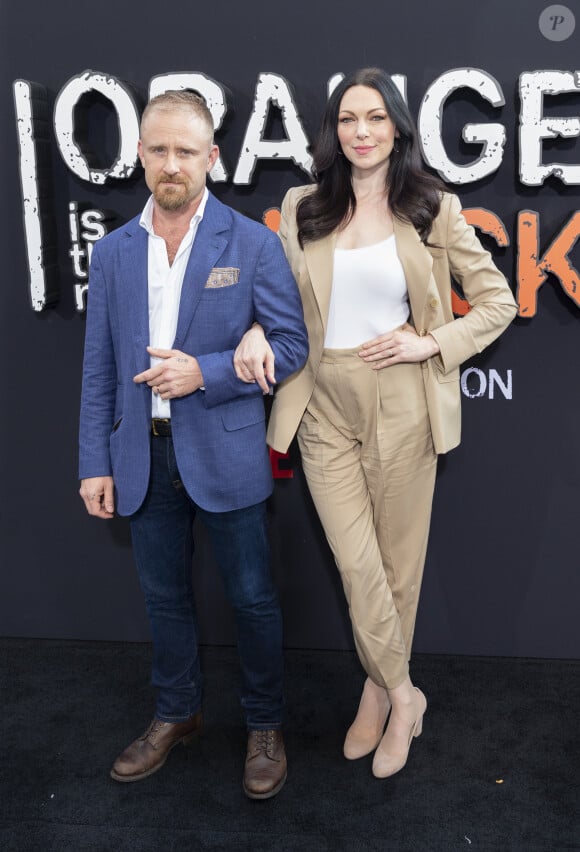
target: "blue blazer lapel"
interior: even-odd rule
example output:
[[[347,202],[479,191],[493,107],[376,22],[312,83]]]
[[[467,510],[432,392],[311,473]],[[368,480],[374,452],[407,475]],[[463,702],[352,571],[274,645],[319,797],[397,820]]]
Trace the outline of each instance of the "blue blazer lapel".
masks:
[[[226,207],[210,194],[205,209],[203,219],[199,225],[185,273],[182,289],[174,347],[180,349],[186,337],[198,303],[211,271],[227,247],[231,225],[231,215]]]
[[[127,283],[119,297],[123,302],[120,307],[120,314],[133,341],[136,365],[135,372],[141,372],[150,366],[149,354],[145,351],[149,341],[148,273],[148,234],[139,224],[139,216],[124,226],[125,243],[119,257],[121,272],[119,280]]]

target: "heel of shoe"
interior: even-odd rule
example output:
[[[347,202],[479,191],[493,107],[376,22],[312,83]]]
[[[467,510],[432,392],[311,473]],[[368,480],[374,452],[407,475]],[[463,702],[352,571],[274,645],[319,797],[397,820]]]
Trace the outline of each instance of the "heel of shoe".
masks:
[[[181,743],[185,746],[190,746],[196,739],[199,735],[199,731],[195,731],[185,736],[181,739]]]
[[[417,692],[421,702],[423,704],[423,708],[418,717],[413,730],[413,737],[419,737],[422,733],[423,725],[423,721],[424,715],[427,709],[427,702],[424,694],[419,688],[415,687],[416,692]]]
[[[390,777],[400,771],[406,764],[412,739],[421,736],[423,725],[423,717],[427,707],[427,702],[423,693],[415,687],[421,707],[413,725],[409,729],[408,739],[404,752],[399,742],[393,749],[393,743],[388,743],[389,731],[388,727],[375,753],[372,766],[373,775],[378,778]]]

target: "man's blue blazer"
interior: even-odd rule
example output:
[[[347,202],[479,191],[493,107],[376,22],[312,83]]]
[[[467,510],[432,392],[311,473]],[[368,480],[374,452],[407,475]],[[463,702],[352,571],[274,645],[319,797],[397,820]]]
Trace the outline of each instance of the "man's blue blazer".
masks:
[[[244,332],[257,320],[262,326],[274,352],[276,377],[279,382],[304,365],[309,350],[299,293],[277,235],[221,203],[210,193],[189,259],[183,283],[174,348],[196,357],[202,372],[205,389],[171,401],[171,421],[176,458],[184,486],[194,502],[206,510],[218,512],[242,508],[264,500],[272,491],[271,467],[265,439],[265,412],[262,392],[257,384],[247,384],[237,379],[233,366],[233,353]],[[151,390],[147,384],[135,384],[132,377],[149,368],[148,259],[148,236],[137,217],[96,243],[91,259],[80,422],[80,479],[113,475],[116,491],[116,508],[120,515],[131,515],[139,508],[147,492],[150,468],[151,414]]]

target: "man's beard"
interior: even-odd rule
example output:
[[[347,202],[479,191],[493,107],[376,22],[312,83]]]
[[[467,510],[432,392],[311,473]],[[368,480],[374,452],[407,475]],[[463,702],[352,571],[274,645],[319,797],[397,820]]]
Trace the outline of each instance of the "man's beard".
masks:
[[[187,206],[191,200],[190,192],[186,183],[173,181],[173,184],[178,183],[178,186],[167,187],[168,181],[159,181],[155,188],[154,196],[155,200],[161,208],[167,211],[175,211]]]

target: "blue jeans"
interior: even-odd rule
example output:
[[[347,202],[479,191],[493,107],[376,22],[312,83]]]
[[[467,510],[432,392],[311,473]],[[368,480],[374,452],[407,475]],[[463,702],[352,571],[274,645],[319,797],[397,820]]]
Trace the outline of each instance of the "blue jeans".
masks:
[[[193,522],[197,515],[208,529],[229,601],[235,612],[242,677],[242,703],[248,729],[273,729],[281,727],[284,706],[283,687],[282,619],[279,603],[270,572],[270,561],[265,502],[229,512],[209,512],[194,504],[184,489],[176,463],[172,438],[152,437],[150,483],[144,503],[130,519],[134,553],[151,627],[153,646],[152,683],[158,690],[156,717],[171,722],[185,721],[201,709],[202,681],[198,649],[198,630],[192,584]]]

